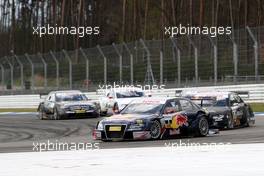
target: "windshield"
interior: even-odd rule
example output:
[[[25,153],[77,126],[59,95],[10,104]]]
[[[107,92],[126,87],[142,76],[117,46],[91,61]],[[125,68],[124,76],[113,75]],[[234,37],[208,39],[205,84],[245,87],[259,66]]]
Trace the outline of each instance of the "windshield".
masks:
[[[158,114],[160,113],[163,106],[163,104],[147,104],[139,103],[135,103],[133,104],[129,104],[126,108],[121,111],[121,114]]]
[[[143,97],[144,95],[144,93],[139,91],[128,91],[124,92],[117,92],[116,95],[117,98],[128,98],[139,97]]]
[[[57,93],[56,96],[56,102],[67,101],[83,101],[87,100],[87,98],[84,94],[72,93],[73,94],[65,93]]]
[[[203,107],[216,106],[226,106],[227,104],[227,103],[226,99],[215,100],[213,99],[195,99],[191,101],[193,101],[193,102]]]

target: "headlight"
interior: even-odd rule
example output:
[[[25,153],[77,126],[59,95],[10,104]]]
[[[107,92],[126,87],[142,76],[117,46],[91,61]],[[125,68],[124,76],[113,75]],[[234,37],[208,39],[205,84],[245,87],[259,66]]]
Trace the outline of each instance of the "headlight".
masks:
[[[103,130],[103,126],[102,122],[99,122],[97,126],[97,130]]]
[[[205,108],[202,108],[205,112],[207,116],[209,113],[209,111]]]
[[[145,125],[143,120],[136,120],[134,123],[130,124],[129,129],[130,130],[141,130]]]

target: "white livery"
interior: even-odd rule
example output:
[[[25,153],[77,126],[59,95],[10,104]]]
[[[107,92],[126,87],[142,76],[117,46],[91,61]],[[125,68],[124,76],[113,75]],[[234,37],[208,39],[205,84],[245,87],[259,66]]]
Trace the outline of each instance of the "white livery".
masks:
[[[103,97],[99,99],[100,101],[101,112],[104,114],[106,114],[110,111],[119,111],[121,110],[133,100],[139,98],[146,97],[146,96],[142,89],[136,88],[128,89],[127,87],[126,89],[122,88],[115,88],[113,89],[109,89],[105,91],[105,95]]]

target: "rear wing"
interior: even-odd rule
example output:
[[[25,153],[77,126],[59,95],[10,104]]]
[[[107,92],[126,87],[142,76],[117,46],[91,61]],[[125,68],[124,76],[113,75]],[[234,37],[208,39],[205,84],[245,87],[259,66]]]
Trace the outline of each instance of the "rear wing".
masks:
[[[243,98],[249,98],[250,96],[249,91],[230,91],[237,94]]]

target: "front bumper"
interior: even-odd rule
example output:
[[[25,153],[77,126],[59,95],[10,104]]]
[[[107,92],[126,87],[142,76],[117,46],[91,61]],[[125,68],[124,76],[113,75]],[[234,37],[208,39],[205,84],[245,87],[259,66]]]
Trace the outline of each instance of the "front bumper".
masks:
[[[210,127],[217,128],[224,128],[226,125],[227,127],[228,121],[227,119],[222,119],[224,120],[218,121],[213,120],[210,126]]]
[[[150,132],[148,131],[129,131],[111,132],[106,130],[102,131],[98,130],[95,129],[93,132],[93,139],[96,140],[114,141],[129,140],[144,140],[151,139]]]
[[[89,110],[91,111],[65,111],[60,113],[61,116],[64,117],[68,118],[75,117],[84,117],[82,118],[87,117],[97,117],[99,116],[99,112],[97,111],[92,110],[94,111]]]
[[[228,118],[224,115],[223,116],[225,117],[219,118],[215,118],[212,116],[210,117],[209,122],[210,128],[225,128],[223,127],[227,126],[228,122]]]

